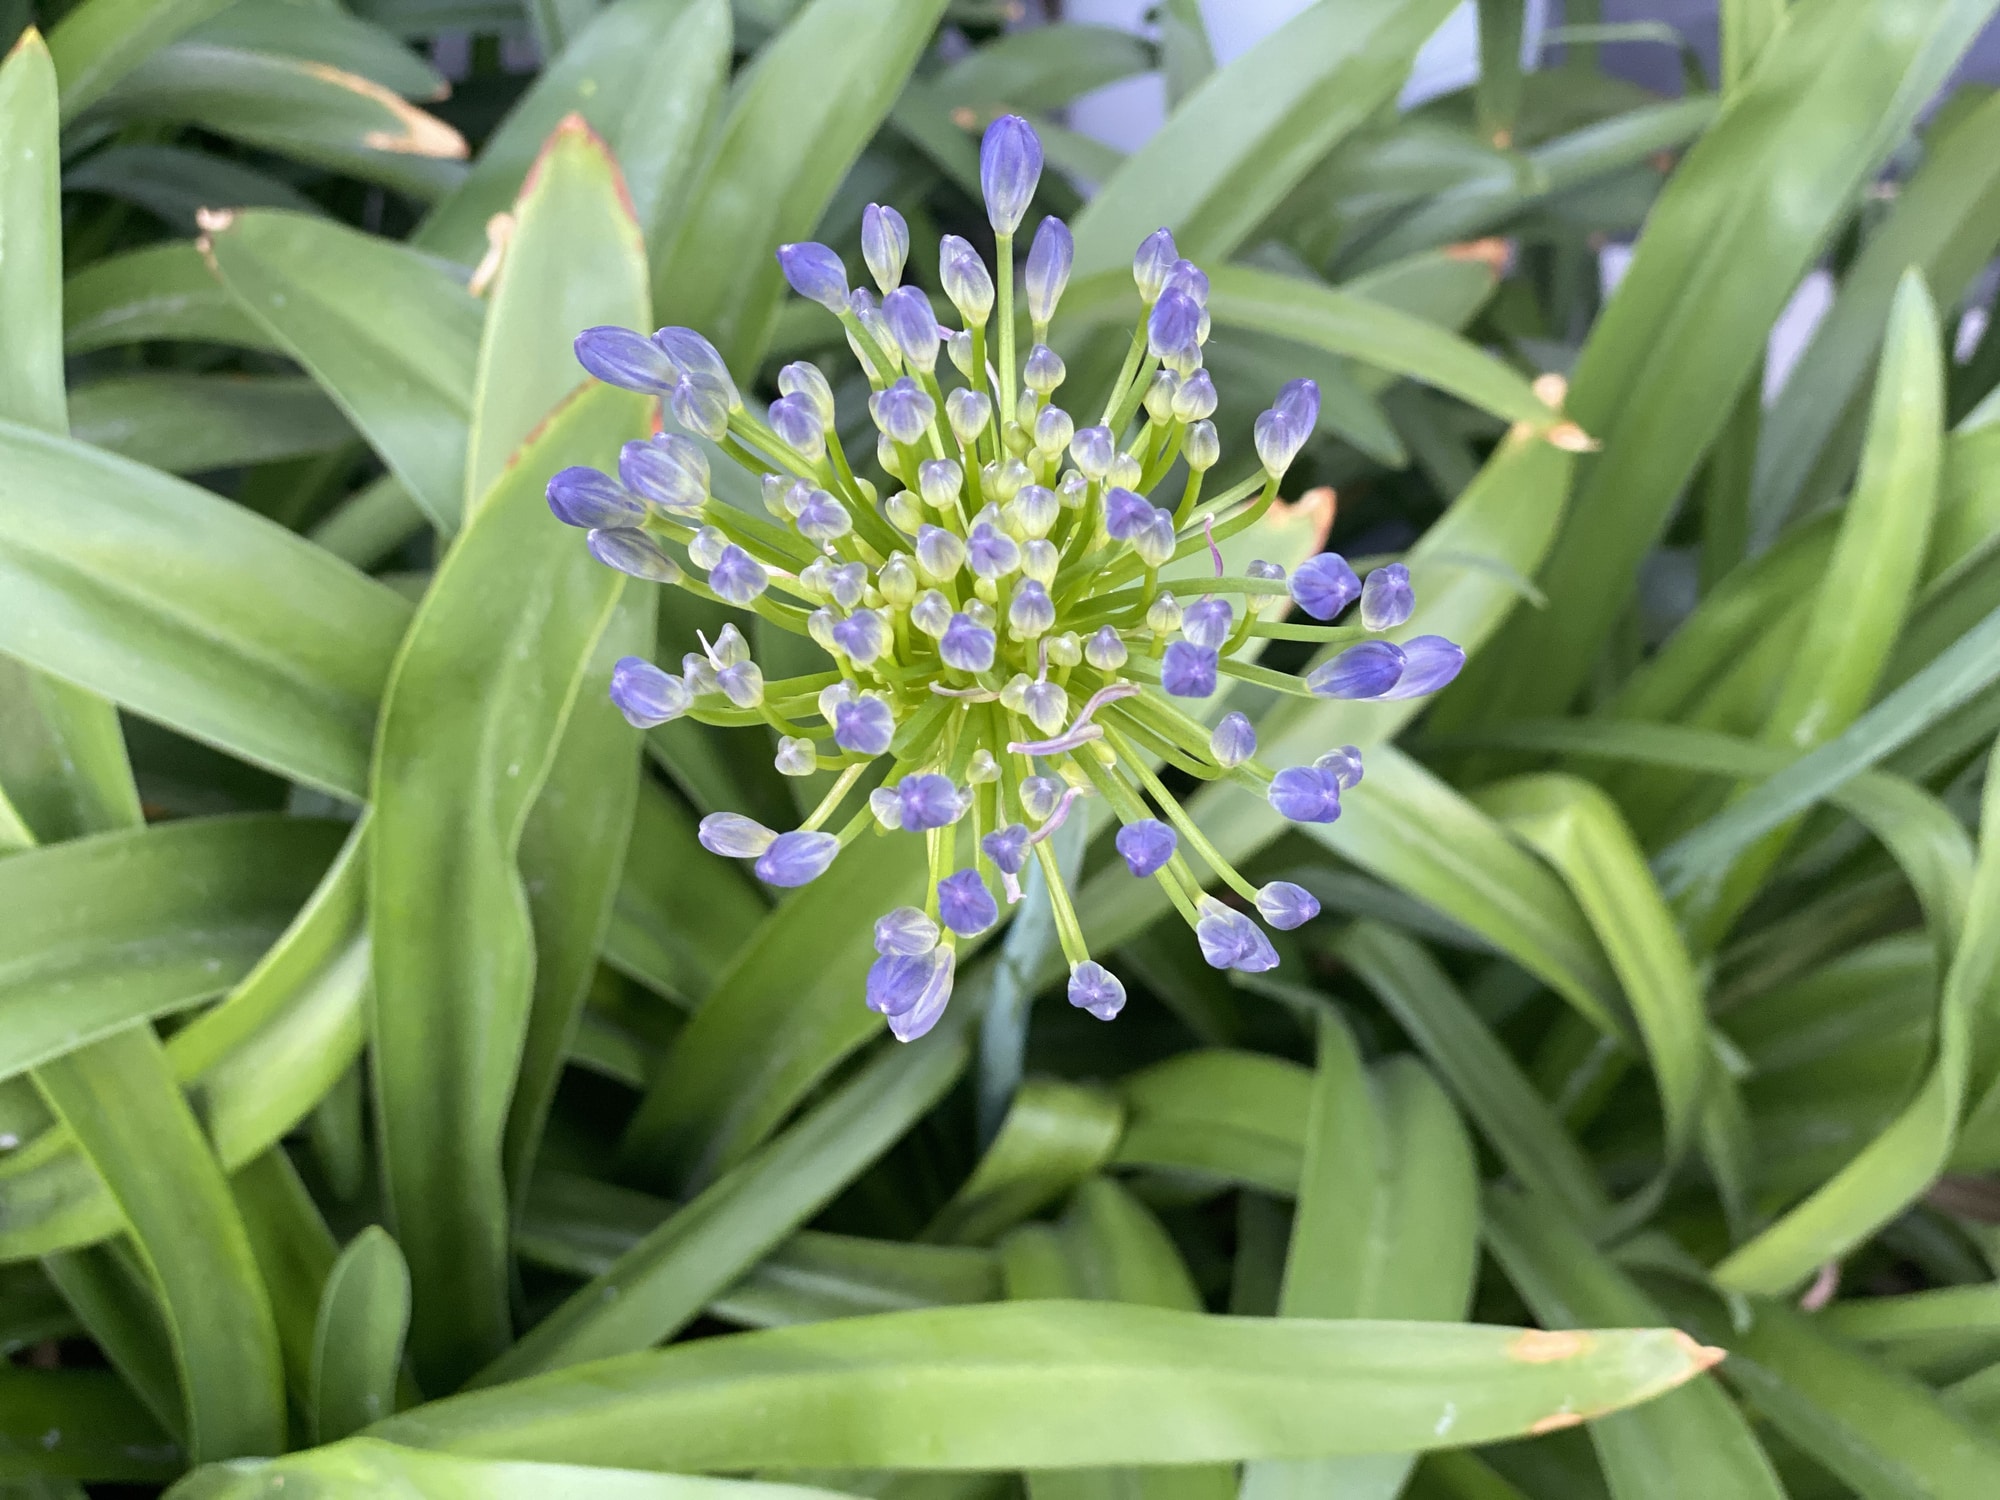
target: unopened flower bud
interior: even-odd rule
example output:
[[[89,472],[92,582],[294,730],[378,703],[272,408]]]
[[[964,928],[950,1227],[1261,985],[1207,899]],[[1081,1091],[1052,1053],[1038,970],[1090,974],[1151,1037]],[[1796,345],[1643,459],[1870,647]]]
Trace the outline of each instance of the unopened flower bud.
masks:
[[[946,235],[941,239],[940,262],[940,280],[947,296],[968,326],[984,325],[990,315],[994,299],[994,285],[990,274],[975,248],[960,236]]]
[[[913,602],[911,608],[911,621],[921,631],[934,639],[940,639],[949,627],[954,612],[946,596],[934,588],[923,592]]]
[[[917,575],[908,557],[900,552],[892,553],[882,565],[878,574],[877,587],[885,603],[891,607],[901,609],[908,608],[918,593]]]
[[[1055,606],[1041,583],[1028,578],[1016,591],[1008,610],[1008,631],[1010,638],[1019,641],[1036,639],[1052,628],[1056,617]]]
[[[1023,380],[1028,390],[1041,397],[1047,397],[1066,379],[1066,367],[1061,357],[1045,345],[1037,343],[1030,350],[1024,363]]]
[[[1055,492],[1042,485],[1030,484],[1022,487],[1009,504],[1019,535],[1024,539],[1043,538],[1049,534],[1060,514],[1060,502]]]
[[[847,308],[848,286],[844,268],[837,254],[824,245],[812,241],[779,245],[776,254],[785,278],[795,292],[838,313]]]
[[[768,420],[778,437],[810,463],[817,463],[826,453],[825,434],[817,412],[809,398],[801,396],[784,396],[769,405]]]
[[[916,542],[917,566],[925,579],[935,582],[945,581],[956,575],[966,558],[967,550],[965,541],[948,529],[928,524],[919,527]]]
[[[1047,654],[1050,665],[1054,667],[1073,667],[1083,660],[1083,643],[1074,631],[1066,631],[1048,637]]]
[[[1143,240],[1134,255],[1133,274],[1143,303],[1149,307],[1155,303],[1163,290],[1169,271],[1179,256],[1171,234],[1166,228],[1160,228]]]
[[[690,560],[698,567],[705,569],[712,568],[720,558],[723,550],[728,544],[728,538],[715,526],[703,526],[697,530],[687,544]]]
[[[1107,476],[1117,451],[1115,436],[1107,426],[1092,426],[1075,431],[1070,444],[1071,458],[1084,477],[1093,482],[1102,482]]]
[[[1107,625],[1095,632],[1084,647],[1084,656],[1091,666],[1101,671],[1116,671],[1124,666],[1128,658],[1128,651],[1117,630]]]
[[[650,394],[660,394],[670,391],[681,375],[671,358],[653,341],[633,330],[615,326],[597,326],[585,330],[576,337],[573,347],[579,363],[593,376],[609,384]]]
[[[1039,453],[1049,455],[1059,454],[1067,447],[1074,434],[1074,424],[1068,413],[1058,407],[1048,406],[1036,415],[1033,430],[1034,449]]]
[[[1219,436],[1212,421],[1200,420],[1189,424],[1183,446],[1183,455],[1191,470],[1197,473],[1206,472],[1220,460]]]
[[[1011,235],[1023,219],[1043,168],[1043,154],[1040,140],[1031,125],[1019,115],[1007,114],[993,121],[983,136],[980,153],[981,186],[990,224],[998,234]]]
[[[929,374],[935,368],[941,340],[938,322],[927,297],[921,289],[914,286],[905,286],[889,292],[882,301],[882,315],[907,366]]]
[[[949,510],[959,498],[963,487],[963,473],[959,464],[951,458],[925,460],[919,467],[919,488],[925,503],[934,510]]]
[[[882,433],[893,441],[906,446],[917,444],[923,437],[935,416],[935,402],[910,378],[906,376],[870,398],[871,413]]]
[[[802,398],[810,403],[824,428],[833,426],[836,415],[833,394],[827,377],[817,366],[807,361],[795,361],[784,366],[778,374],[778,386],[782,394]]]
[[[946,415],[954,435],[962,446],[970,448],[984,430],[991,418],[992,406],[990,398],[980,392],[964,387],[953,389],[946,398]]]
[[[884,293],[897,288],[908,255],[910,240],[907,225],[902,215],[892,207],[870,204],[863,211],[861,231],[862,255],[871,275]]]
[[[1149,605],[1145,619],[1147,627],[1156,635],[1164,636],[1179,628],[1183,617],[1182,607],[1171,592],[1161,591]]]
[[[1180,384],[1173,397],[1172,412],[1173,418],[1185,423],[1211,418],[1218,405],[1217,395],[1212,378],[1206,370],[1197,370]]]
[[[973,346],[970,332],[955,329],[945,334],[945,345],[953,367],[968,380],[974,378]]]
[[[780,736],[775,759],[775,765],[780,774],[792,777],[804,777],[814,774],[817,768],[817,757],[813,742],[805,737]]]
[[[923,522],[923,510],[917,496],[907,490],[900,490],[890,496],[884,504],[885,512],[892,525],[907,536],[913,534]]]
[[[1157,423],[1165,423],[1173,417],[1174,401],[1180,385],[1178,377],[1168,370],[1163,369],[1156,372],[1143,395],[1142,403],[1149,417]]]
[[[1141,465],[1135,456],[1128,452],[1121,451],[1114,456],[1109,471],[1105,477],[1108,484],[1133,490],[1140,484],[1143,472]]]
[[[1025,297],[1032,325],[1044,329],[1052,320],[1057,305],[1069,281],[1074,259],[1074,242],[1069,230],[1061,220],[1051,216],[1043,219],[1037,230],[1027,258],[1025,270]]]

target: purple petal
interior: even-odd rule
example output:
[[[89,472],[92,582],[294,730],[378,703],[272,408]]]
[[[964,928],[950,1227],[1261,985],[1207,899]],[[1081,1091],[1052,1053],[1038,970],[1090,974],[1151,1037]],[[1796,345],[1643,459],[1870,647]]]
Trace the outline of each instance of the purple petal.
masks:
[[[1460,646],[1440,636],[1426,634],[1404,642],[1402,648],[1406,661],[1403,674],[1392,688],[1377,695],[1384,699],[1405,699],[1432,693],[1445,686],[1456,677],[1464,665],[1465,654]]]
[[[1308,675],[1305,685],[1313,695],[1341,699],[1362,700],[1381,698],[1397,686],[1405,671],[1406,657],[1403,649],[1388,641],[1370,640],[1349,648]],[[1454,664],[1445,679],[1457,672]]]
[[[805,885],[823,875],[840,850],[839,839],[834,835],[817,831],[793,831],[779,835],[757,860],[753,868],[758,878],[773,886],[789,888]]]

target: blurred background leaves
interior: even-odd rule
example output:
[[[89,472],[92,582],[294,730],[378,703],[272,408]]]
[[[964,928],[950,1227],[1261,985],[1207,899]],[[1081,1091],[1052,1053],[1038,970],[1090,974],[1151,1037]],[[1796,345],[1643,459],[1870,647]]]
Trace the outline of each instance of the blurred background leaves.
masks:
[[[1412,63],[1450,4],[1320,0],[1224,66],[1192,0],[1164,0],[1142,34],[959,0],[81,0],[0,9],[0,649],[0,1495],[362,1493],[702,1500],[1312,1497],[1987,1497],[2000,1490],[2000,802],[2000,336],[1989,332],[2000,207],[1992,91],[1951,81],[1993,0],[1724,0],[1714,77],[1672,28],[1481,0],[1476,84],[1399,107]],[[541,505],[547,473],[651,426],[642,401],[583,383],[567,341],[584,324],[689,322],[759,379],[841,342],[818,307],[785,298],[771,250],[809,234],[851,250],[865,202],[902,207],[923,275],[946,232],[979,239],[976,132],[1007,109],[1034,117],[1051,162],[1037,205],[1076,224],[1079,272],[1060,331],[1075,382],[1107,377],[1134,307],[1124,257],[1162,222],[1209,268],[1225,445],[1293,374],[1326,393],[1289,509],[1230,549],[1292,562],[1319,544],[1411,566],[1423,630],[1464,641],[1473,663],[1430,713],[1234,692],[1277,764],[1356,742],[1369,768],[1341,823],[1300,831],[1226,787],[1191,805],[1226,854],[1323,902],[1270,976],[1220,976],[1099,846],[1068,848],[1087,919],[1135,990],[1110,1027],[1052,1000],[1059,964],[1038,886],[929,1038],[899,1047],[860,1003],[866,923],[919,877],[898,841],[863,844],[833,881],[779,899],[694,843],[694,820],[721,805],[793,820],[763,729],[627,728],[602,692],[616,656],[676,652],[730,611],[594,569]],[[1078,98],[1155,74],[1171,112],[1128,154],[1076,128]],[[1766,382],[1771,330],[1808,275],[1833,291],[1797,365]],[[1611,41],[1674,58],[1672,99],[1602,69]],[[751,478],[718,460],[716,490],[756,502]],[[1265,664],[1297,670],[1311,647],[1275,640]]]

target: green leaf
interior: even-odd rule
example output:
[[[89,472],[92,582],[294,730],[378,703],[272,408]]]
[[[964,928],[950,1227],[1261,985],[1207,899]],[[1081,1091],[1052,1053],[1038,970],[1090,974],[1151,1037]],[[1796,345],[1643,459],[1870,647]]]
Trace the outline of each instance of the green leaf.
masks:
[[[645,248],[617,162],[579,116],[570,115],[556,128],[527,176],[487,311],[474,386],[467,443],[464,512],[471,516],[517,452],[547,415],[587,381],[571,346],[580,329],[606,323],[635,327],[647,322],[648,301],[643,275],[635,281],[632,268],[645,266]]]
[[[516,1382],[405,1413],[371,1430],[388,1441],[473,1455],[692,1470],[824,1466],[944,1469],[1198,1463],[1476,1444],[1523,1433],[1561,1409],[1596,1415],[1672,1390],[1702,1367],[1687,1336],[1665,1329],[1593,1333],[1570,1360],[1531,1362],[1518,1330],[1464,1325],[1223,1318],[1115,1303],[1015,1302],[897,1314],[704,1339]],[[895,1420],[881,1420],[893,1394]]]
[[[506,1198],[501,1156],[504,1129],[529,1014],[533,975],[531,919],[515,862],[524,822],[547,772],[598,636],[616,603],[623,580],[553,533],[541,491],[549,471],[587,461],[644,431],[644,402],[629,393],[596,386],[561,410],[474,512],[442,563],[398,655],[386,695],[374,766],[369,905],[374,944],[374,1076],[394,1225],[416,1288],[411,1344],[420,1382],[435,1389],[455,1384],[507,1343]]]
[[[1816,490],[1833,491],[1843,479],[1858,448],[1875,353],[1902,281],[1918,270],[1942,306],[1956,305],[2000,239],[2000,102],[1992,98],[1950,127],[1930,131],[1924,163],[1899,190],[1894,210],[1845,273],[1834,305],[1816,328],[1764,423],[1754,490],[1756,542],[1767,543],[1802,499]],[[1816,463],[1825,477],[1814,485]]]
[[[313,0],[236,0],[222,14],[199,25],[189,39],[225,47],[267,52],[318,63],[364,77],[411,99],[443,100],[449,96],[450,86],[444,76],[384,28]]]
[[[463,505],[465,434],[471,409],[484,309],[460,284],[434,264],[395,243],[303,216],[256,212],[231,216],[205,238],[211,264],[238,304],[274,341],[316,378],[443,532],[455,528]]]
[[[262,351],[276,350],[275,342],[229,297],[192,243],[174,242],[105,257],[70,276],[62,287],[63,352],[72,356],[147,340],[184,340],[209,342]]]
[[[955,1081],[968,1059],[964,1022],[960,1019],[945,1022],[924,1044],[885,1051],[783,1133],[728,1171],[544,1319],[477,1377],[477,1385],[489,1386],[644,1348],[670,1337],[696,1317],[705,1305],[808,1219],[909,1130]]]
[[[923,1245],[802,1230],[785,1240],[709,1304],[710,1315],[748,1326],[777,1326],[893,1310],[994,1300],[999,1294],[999,1269],[994,1253],[975,1248]],[[523,1260],[588,1279],[602,1274],[666,1221],[675,1208],[664,1200],[572,1175],[540,1171],[533,1180],[516,1243]]]
[[[297,1411],[311,1413],[314,1339],[321,1293],[340,1249],[300,1175],[282,1146],[273,1146],[233,1173],[230,1180],[231,1192],[271,1302],[289,1394]]]
[[[1753,1300],[1748,1326],[1738,1328],[1713,1299],[1682,1286],[1659,1285],[1652,1288],[1674,1315],[1729,1351],[1722,1374],[1778,1432],[1869,1500],[1912,1500],[1933,1496],[1972,1497],[1990,1493],[2000,1481],[2000,1444],[1959,1417],[1920,1384],[1815,1329],[1813,1321],[1777,1301]]]
[[[837,187],[888,112],[943,10],[945,0],[810,0],[732,86],[730,103],[683,205],[678,232],[657,246],[653,301],[658,318],[691,326],[711,338],[733,370],[754,367],[770,335],[783,283],[773,255],[778,244],[810,236]],[[824,87],[827,78],[843,80],[839,88]]]
[[[1818,1321],[1841,1337],[1866,1346],[1875,1356],[1912,1373],[1933,1372],[1941,1367],[1967,1368],[2000,1359],[2000,1284],[1938,1287],[1914,1293],[1846,1299],[1832,1304],[1822,1312]]]
[[[1343,1022],[1323,1015],[1319,1028],[1319,1050],[1297,1205],[1276,1313],[1289,1318],[1399,1318],[1453,1322],[1468,1312],[1477,1263],[1478,1183],[1474,1149],[1450,1103],[1422,1065],[1409,1058],[1390,1059],[1370,1077]],[[1395,1500],[1415,1461],[1415,1453],[1386,1450],[1360,1457],[1251,1465],[1244,1473],[1244,1500],[1336,1494],[1356,1500]]]
[[[77,1321],[162,1429],[183,1438],[184,1416],[170,1340],[154,1290],[138,1257],[123,1242],[62,1252],[42,1258],[41,1267],[75,1315]]]
[[[429,526],[430,522],[394,474],[384,474],[337,504],[306,533],[310,541],[359,569],[373,568]]]
[[[1660,1093],[1665,1125],[1664,1156],[1667,1170],[1682,1160],[1696,1137],[1710,1060],[1702,987],[1672,914],[1646,866],[1644,855],[1612,800],[1592,783],[1552,772],[1515,778],[1480,792],[1480,805],[1555,867],[1584,912],[1617,973]],[[1622,1023],[1610,1034],[1631,1040]]]
[[[1763,726],[1762,740],[1802,752],[1847,727],[1872,698],[1916,594],[1935,510],[1942,455],[1944,386],[1937,313],[1917,273],[1905,273],[1896,295],[1870,415],[1863,464],[1792,665]],[[1699,948],[1717,941],[1751,899],[1788,844],[1788,833],[1776,831],[1727,864],[1700,869],[1697,882],[1677,893],[1692,940]]]
[[[841,1059],[883,1031],[882,1019],[863,1004],[865,972],[874,959],[872,925],[883,912],[920,896],[924,875],[923,846],[915,839],[866,836],[844,850],[826,876],[788,896],[755,931],[684,1031],[677,1037],[625,1134],[620,1155],[637,1181],[698,1189],[735,1164],[780,1124]]]
[[[80,387],[71,394],[71,432],[77,439],[167,472],[184,474],[247,466],[332,451],[352,440],[353,433],[344,417],[307,378],[288,376],[194,375],[161,372],[109,377]]]
[[[0,1481],[71,1478],[130,1483],[165,1482],[183,1469],[185,1462],[175,1445],[112,1372],[97,1370],[31,1370],[0,1361]],[[54,1445],[45,1442],[51,1432],[59,1435]]]
[[[52,32],[48,43],[62,87],[62,113],[65,123],[109,91],[118,81],[159,49],[225,8],[229,0],[87,0],[69,10]]]
[[[726,0],[622,0],[606,7],[542,70],[527,93],[485,143],[464,182],[437,205],[413,238],[417,246],[470,265],[482,254],[487,219],[509,207],[542,143],[566,115],[577,111],[607,143],[625,175],[635,216],[649,245],[660,251],[662,234],[680,204],[727,77],[731,43],[731,13]]]
[[[362,834],[357,830],[278,942],[244,940],[245,961],[268,949],[228,999],[179,1029],[166,1045],[173,1071],[200,1114],[225,1170],[240,1171],[293,1128],[359,1054],[362,1038],[362,1004],[369,966],[363,903]],[[0,1261],[88,1244],[118,1231],[118,1211],[66,1132],[57,1127],[0,1160]],[[171,824],[146,831],[146,849],[175,848],[174,839],[193,840],[190,829],[209,828],[208,838],[224,837],[220,830],[262,823],[269,838],[299,840],[320,825],[263,819]],[[238,880],[273,882],[248,843],[224,867]],[[199,862],[191,859],[164,868],[199,871]],[[284,867],[312,862],[303,848]],[[171,887],[169,876],[155,872],[159,883]],[[273,894],[260,886],[253,898]]]
[[[1520,1181],[1548,1197],[1585,1225],[1597,1226],[1610,1217],[1611,1205],[1590,1163],[1545,1100],[1427,951],[1402,933],[1375,922],[1359,922],[1339,938],[1334,951],[1366,982],[1435,1068],[1508,1169]]]
[[[973,1171],[925,1230],[925,1239],[945,1243],[982,1244],[1070,1192],[1110,1159],[1122,1132],[1123,1110],[1116,1098],[1092,1087],[1039,1078],[1024,1081],[1017,1090],[997,1133]]]
[[[942,102],[995,113],[1056,110],[1085,93],[1154,68],[1152,49],[1130,31],[1111,26],[1058,22],[1004,33],[960,58],[930,83],[930,92]]]
[[[1680,1495],[1699,1494],[1725,1500],[1783,1500],[1785,1491],[1745,1419],[1715,1381],[1699,1379],[1653,1403],[1592,1422],[1588,1430],[1615,1500],[1673,1500]],[[1616,1266],[1605,1260],[1588,1239],[1548,1204],[1516,1192],[1496,1191],[1486,1195],[1487,1238],[1508,1276],[1546,1328],[1561,1330],[1606,1323],[1637,1325],[1661,1321],[1661,1312]]]
[[[345,796],[358,798],[365,784],[369,737],[389,660],[409,616],[398,596],[281,527],[189,484],[77,443],[0,422],[0,456],[8,481],[0,490],[0,586],[11,606],[0,618],[0,650],[242,758]]]
[[[92,122],[191,125],[246,145],[369,181],[421,200],[436,199],[462,179],[466,142],[452,126],[407,102],[373,80],[317,62],[192,38],[171,43],[132,67],[92,106]]]
[[[698,844],[696,820],[679,801],[648,778],[640,785],[631,838],[604,951],[606,963],[689,1009],[698,1009],[770,911],[754,884],[736,864],[717,861]],[[683,877],[689,868],[703,868],[703,879],[692,883]]]
[[[1181,1053],[1125,1078],[1120,1085],[1128,1120],[1113,1160],[1121,1165],[1164,1168],[1176,1173],[1255,1186],[1282,1197],[1295,1196],[1300,1181],[1313,1076],[1297,1064],[1261,1053],[1211,1049]]]
[[[1110,177],[1075,222],[1077,275],[1084,277],[1125,265],[1142,237],[1163,224],[1174,231],[1181,253],[1205,264],[1227,260],[1329,150],[1395,96],[1419,48],[1450,12],[1450,0],[1353,0],[1312,5],[1202,84],[1153,136]]]
[[[410,1275],[394,1240],[378,1226],[368,1226],[344,1248],[327,1278],[320,1302],[313,1349],[311,1414],[315,1441],[332,1442],[392,1413],[410,1309]]]
[[[520,863],[537,950],[533,994],[503,1150],[515,1204],[521,1203],[565,1060],[577,1034],[587,992],[599,966],[628,858],[641,782],[641,740],[605,692],[596,691],[621,656],[646,653],[654,636],[655,590],[626,588],[598,642],[547,777],[523,829]]]
[[[335,848],[337,825],[305,820],[253,817],[190,820],[76,840],[0,860],[0,905],[10,913],[9,938],[0,948],[1,1078],[40,1064],[82,1043],[156,1015],[187,1008],[217,995],[245,974],[288,923]]]
[[[834,1492],[799,1486],[672,1474],[648,1474],[590,1464],[571,1466],[486,1461],[425,1452],[361,1437],[270,1462],[211,1466],[189,1477],[170,1492],[175,1500],[249,1500],[285,1484],[329,1500],[376,1500],[389,1495],[419,1495],[446,1500],[607,1500],[834,1500]]]
[[[65,171],[63,186],[70,193],[96,193],[142,208],[177,233],[194,234],[213,205],[226,204],[238,209],[276,209],[318,215],[324,210],[286,181],[207,152],[162,145],[133,144],[108,147]]]
[[[1540,578],[1552,608],[1517,620],[1454,689],[1462,717],[1534,717],[1562,708],[1575,696],[1632,589],[1641,557],[1652,547],[1706,447],[1728,419],[1779,312],[1834,227],[1993,11],[1993,0],[1960,0],[1912,9],[1904,0],[1838,0],[1824,5],[1792,7],[1753,71],[1672,176],[1650,214],[1630,269],[1593,330],[1573,376],[1569,413],[1604,446],[1586,474],[1571,520]]]
[[[282,1450],[285,1422],[282,1368],[269,1301],[224,1176],[177,1086],[157,1038],[141,1024],[76,1053],[45,1062],[34,1074],[37,1087],[77,1139],[123,1213],[158,1294],[168,1324],[186,1407],[190,1456],[197,1461]]]
[[[9,658],[0,658],[0,790],[35,842],[51,843],[141,823],[141,812],[115,711],[105,702]]]

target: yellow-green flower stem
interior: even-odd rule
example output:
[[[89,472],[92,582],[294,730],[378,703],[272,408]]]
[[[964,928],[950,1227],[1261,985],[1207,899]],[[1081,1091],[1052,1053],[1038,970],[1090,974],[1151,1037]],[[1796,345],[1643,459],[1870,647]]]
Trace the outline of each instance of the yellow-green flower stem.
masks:
[[[1159,367],[1158,358],[1149,354],[1142,361],[1132,381],[1120,398],[1106,423],[1115,435],[1121,433],[1139,409],[1146,388]]]
[[[873,757],[852,765],[843,771],[815,809],[799,826],[802,831],[815,831],[835,812],[851,790],[873,762]]]
[[[1008,426],[1014,420],[1016,379],[1014,315],[1013,311],[1014,251],[1012,232],[996,233],[998,356],[1000,387],[996,397],[1000,417],[999,429],[1003,440]]]
[[[1086,751],[1072,758],[1123,821],[1129,823],[1149,818],[1151,814],[1143,802],[1115,771],[1096,756]],[[1191,927],[1198,921],[1198,913],[1187,890],[1190,885],[1198,896],[1201,886],[1183,860],[1178,854],[1153,876]]]
[[[1127,738],[1116,729],[1106,725],[1106,739],[1119,752],[1122,766],[1136,775],[1170,822],[1210,869],[1241,896],[1254,903],[1257,891],[1218,850],[1149,767]]]
[[[1182,452],[1186,436],[1186,424],[1176,421],[1170,424],[1166,441],[1156,460],[1148,464],[1142,475],[1141,490],[1149,491],[1162,482]],[[1180,525],[1178,508],[1176,514],[1176,528]]]
[[[901,361],[896,355],[882,346],[851,309],[842,309],[835,315],[849,335],[861,348],[872,388],[878,392],[893,382],[901,368]]]
[[[1121,404],[1145,355],[1147,343],[1147,313],[1143,311],[1132,336],[1125,359],[1112,385],[1098,425],[1109,426],[1116,432],[1113,417]]]
[[[1046,839],[1031,846],[1044,875],[1044,885],[1050,900],[1058,937],[1065,959],[1072,968],[1090,959],[1080,922],[1070,900],[1054,850]]]
[[[1202,489],[1205,476],[1204,472],[1190,469],[1181,499],[1175,513],[1175,524],[1177,532],[1184,532],[1189,526]]]

